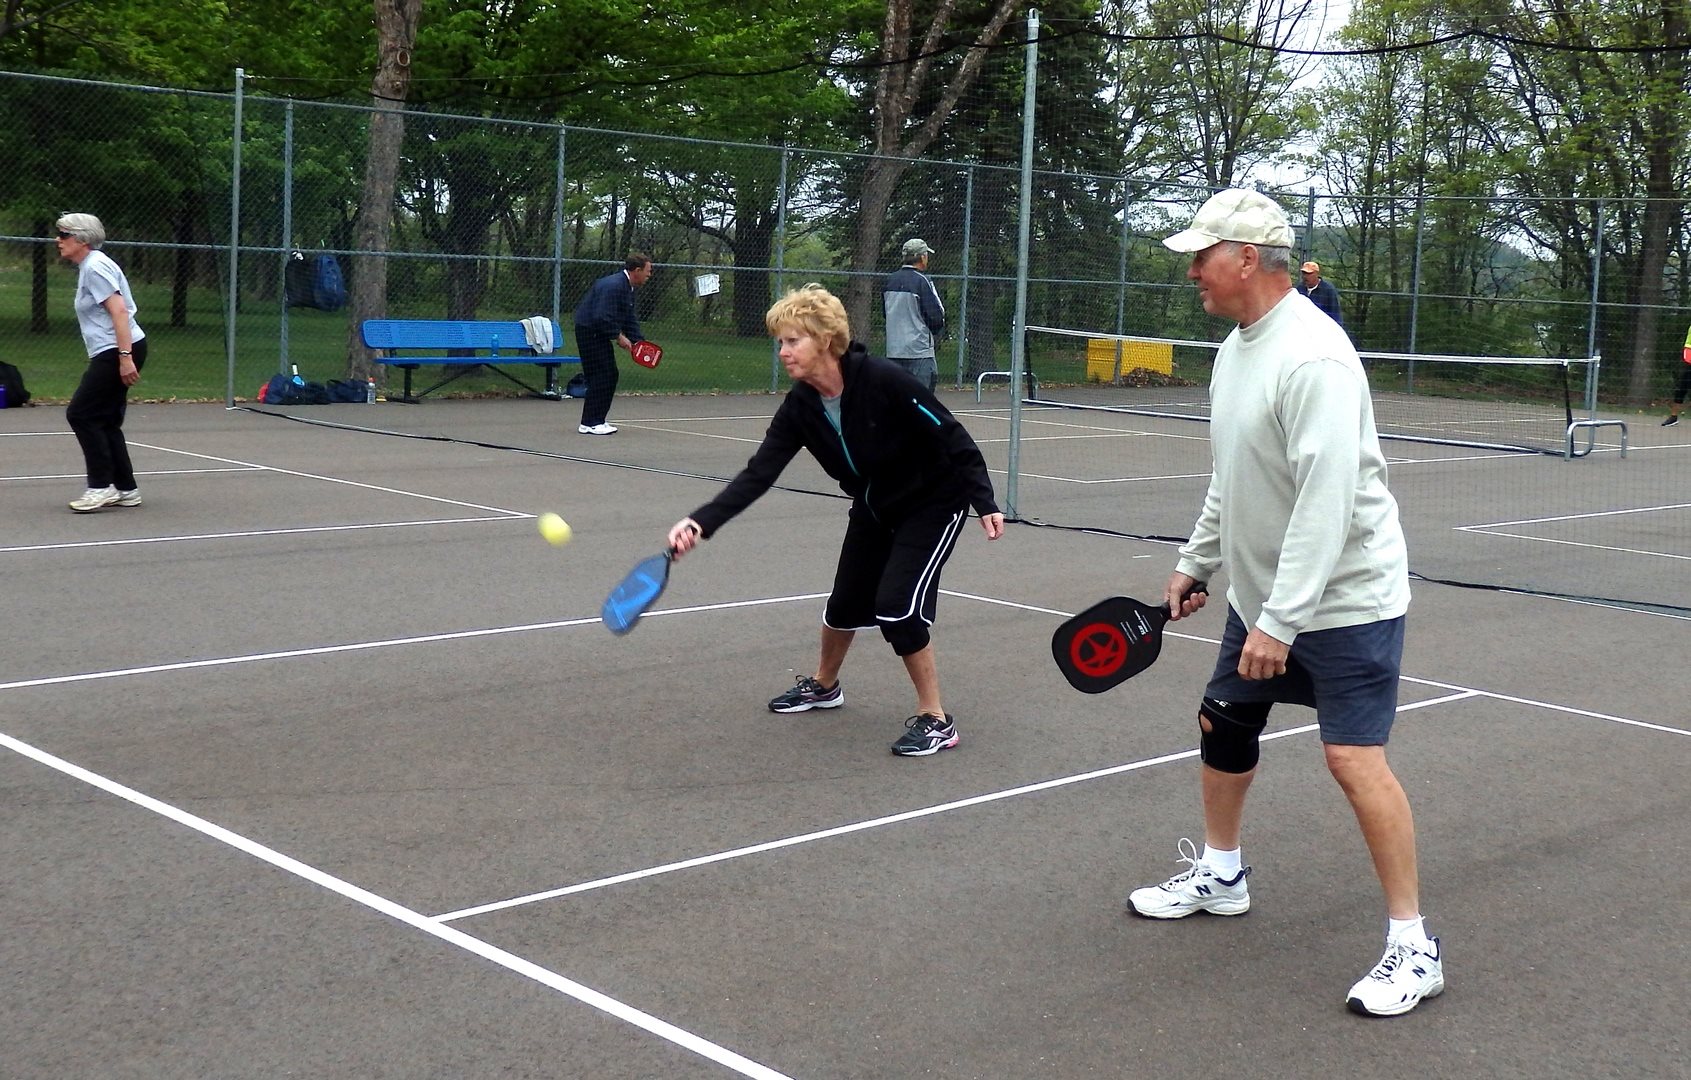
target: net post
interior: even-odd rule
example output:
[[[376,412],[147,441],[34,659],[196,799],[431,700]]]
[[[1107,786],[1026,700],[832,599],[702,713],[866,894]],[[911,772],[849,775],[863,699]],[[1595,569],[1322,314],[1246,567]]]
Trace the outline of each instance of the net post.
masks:
[[[1006,488],[1005,513],[1012,519],[1019,517],[1017,506],[1019,479],[1022,385],[1023,373],[1026,369],[1026,344],[1025,340],[1032,181],[1033,129],[1035,112],[1039,25],[1039,10],[1030,7],[1027,17],[1027,35],[1020,179],[1016,285],[1011,347],[1011,409]]]

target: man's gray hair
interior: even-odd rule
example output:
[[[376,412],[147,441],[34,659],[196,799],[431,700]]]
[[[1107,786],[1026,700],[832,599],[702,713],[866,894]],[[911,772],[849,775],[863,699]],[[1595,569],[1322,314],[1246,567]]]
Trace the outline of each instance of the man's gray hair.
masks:
[[[66,213],[58,218],[55,226],[58,231],[68,233],[92,249],[99,249],[106,238],[106,233],[102,222],[95,215],[83,213]]]
[[[1266,246],[1258,246],[1260,263],[1265,269],[1282,271],[1289,274],[1292,264],[1292,249],[1288,247]]]

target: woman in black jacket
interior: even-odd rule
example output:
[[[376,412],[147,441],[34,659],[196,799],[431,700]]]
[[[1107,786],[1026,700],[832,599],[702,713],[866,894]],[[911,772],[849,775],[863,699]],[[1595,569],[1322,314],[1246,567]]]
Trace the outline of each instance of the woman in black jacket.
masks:
[[[903,756],[927,756],[959,744],[954,718],[943,709],[929,630],[935,616],[940,572],[972,507],[990,541],[1004,534],[1004,517],[996,505],[982,455],[971,436],[923,384],[887,360],[869,356],[862,345],[851,340],[842,302],[820,286],[810,285],[786,294],[766,314],[766,325],[778,343],[781,360],[795,383],[776,413],[758,450],[720,495],[674,525],[667,540],[678,557],[715,532],[769,489],[800,449],[806,449],[853,500],[831,594],[824,612],[817,671],[768,703],[772,712],[793,713],[845,704],[837,675],[858,629],[878,629],[904,663],[917,693],[917,709],[891,750]]]

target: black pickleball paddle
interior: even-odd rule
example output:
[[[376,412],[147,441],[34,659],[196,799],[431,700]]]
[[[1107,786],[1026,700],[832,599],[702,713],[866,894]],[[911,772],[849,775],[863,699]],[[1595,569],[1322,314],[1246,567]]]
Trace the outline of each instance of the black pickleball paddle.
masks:
[[[1052,654],[1057,666],[1069,683],[1082,693],[1099,694],[1146,670],[1158,658],[1169,613],[1168,604],[1150,605],[1122,595],[1105,599],[1063,622],[1052,635]],[[1195,584],[1188,594],[1207,591],[1205,582]]]

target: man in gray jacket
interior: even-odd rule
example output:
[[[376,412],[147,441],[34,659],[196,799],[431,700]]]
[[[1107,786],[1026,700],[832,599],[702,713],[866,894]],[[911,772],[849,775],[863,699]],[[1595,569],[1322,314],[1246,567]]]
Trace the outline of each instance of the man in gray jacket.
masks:
[[[886,328],[886,356],[908,371],[932,391],[937,386],[937,369],[935,357],[935,341],[945,328],[945,310],[932,282],[925,273],[933,249],[922,239],[912,238],[903,245],[903,266],[888,277],[884,287],[883,300]]]

